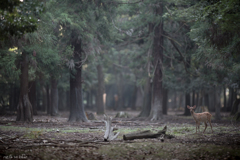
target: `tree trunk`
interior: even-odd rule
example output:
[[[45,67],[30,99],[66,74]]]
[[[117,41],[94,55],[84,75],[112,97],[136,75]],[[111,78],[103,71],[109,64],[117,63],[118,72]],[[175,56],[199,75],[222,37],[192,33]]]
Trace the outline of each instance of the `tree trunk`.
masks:
[[[131,110],[136,110],[136,106],[137,94],[138,88],[136,84],[134,84],[134,87],[130,101],[130,106],[129,107],[133,109]]]
[[[172,103],[171,108],[173,109],[177,109],[177,102],[178,98],[177,93],[176,91],[173,91],[173,99],[171,105]]]
[[[207,106],[209,109],[209,97],[208,93],[205,93],[204,96],[204,106]]]
[[[232,108],[231,115],[235,115],[238,111],[238,106],[240,103],[240,99],[236,99],[233,104]]]
[[[223,93],[224,101],[224,106],[223,110],[226,111],[227,111],[227,105],[225,104],[227,104],[226,91],[226,87],[224,85],[223,89],[224,89]]]
[[[215,105],[215,119],[217,120],[221,120],[220,109],[221,111],[221,104],[220,100],[221,90],[222,89],[216,88],[214,92],[215,93],[214,97]]]
[[[19,88],[19,86],[18,88],[14,82],[12,85],[11,83],[11,90],[9,95],[9,99],[10,111],[16,111],[16,106],[18,105],[19,91],[20,93]]]
[[[41,94],[42,105],[41,106],[41,111],[42,111],[46,112],[47,110],[47,92],[44,81],[42,80],[40,80],[40,84]]]
[[[203,97],[204,95],[202,90],[199,95],[199,107],[203,106]]]
[[[58,113],[58,89],[57,84],[58,86],[58,81],[56,79],[52,79],[51,82],[51,108],[50,112],[51,116],[56,116]]]
[[[93,109],[93,96],[92,89],[90,89],[87,93],[87,105],[89,109]]]
[[[49,85],[48,83],[46,87],[47,95],[47,114],[50,115],[51,113],[51,95],[50,97],[51,94],[49,86]]]
[[[167,115],[168,103],[168,89],[163,88],[163,114],[166,115]],[[175,97],[174,96],[174,98],[175,98]]]
[[[199,92],[197,92],[196,95],[196,106],[199,107]]]
[[[33,111],[33,115],[37,115],[37,108],[36,93],[36,81],[35,80],[29,83],[30,90],[29,95],[30,102],[32,105]]]
[[[153,63],[154,69],[153,86],[152,91],[153,89],[152,96],[152,106],[150,114],[150,117],[151,121],[158,120],[161,118],[162,118],[162,112],[163,94],[162,79],[163,73],[162,73],[163,53],[163,47],[162,49],[163,43],[163,21],[162,21],[157,25],[155,26],[154,31],[153,50]],[[162,3],[158,3],[160,4],[155,8],[155,12],[156,16],[162,16],[163,12],[163,5]]]
[[[183,93],[179,93],[179,100],[178,107],[179,109],[182,108],[184,102],[183,101]]]
[[[67,95],[65,90],[63,89],[59,89],[61,90],[57,89],[59,90],[58,95],[59,99],[58,97],[59,101],[58,99],[58,105],[59,111],[66,111],[67,107],[66,109],[67,103],[67,99],[66,95]]]
[[[233,108],[232,109],[234,101],[237,99],[236,96],[236,94],[233,88],[229,88],[229,93],[228,104],[227,104],[230,111],[233,111],[232,110]],[[231,116],[232,115],[234,114],[231,112]]]
[[[238,110],[236,114],[235,113],[235,117],[236,121],[239,121],[240,119],[240,106],[238,104]]]
[[[27,54],[24,50],[22,53],[21,74],[20,77],[20,93],[19,100],[17,108],[17,116],[16,121],[23,121],[32,122],[33,120],[33,113],[32,106],[29,100],[28,93],[28,62],[29,62]]]
[[[14,111],[14,84],[11,84],[10,87],[9,100],[9,107],[10,111]]]
[[[89,89],[86,93],[86,97],[87,101],[86,108],[90,109],[90,104],[89,106],[90,102],[89,99],[90,101],[90,93]]]
[[[82,85],[82,64],[77,64],[75,63],[75,68],[71,70],[70,75],[70,112],[69,121],[72,122],[80,121],[87,122],[88,120],[85,113],[83,104]],[[81,62],[82,58],[81,42],[79,40],[75,40],[72,45],[74,48],[74,62],[80,62]]]
[[[148,117],[150,113],[151,107],[152,91],[151,92],[152,87],[152,83],[150,82],[150,78],[148,77],[147,81],[144,88],[144,92],[143,103],[142,110],[139,116],[140,117]]]
[[[195,102],[195,91],[193,91],[192,94],[192,104],[191,102],[192,106],[196,105]]]
[[[210,112],[215,112],[215,94],[213,90],[210,90],[209,93],[209,104],[208,108]]]
[[[117,99],[117,102],[115,98],[115,103],[116,107],[115,105],[116,110],[121,111],[119,110],[123,110],[124,106],[123,97],[123,80],[122,76],[123,78],[121,71],[118,75],[118,86],[117,84],[118,88],[118,94],[115,96],[119,97]]]
[[[97,101],[96,105],[97,109],[97,113],[98,115],[100,114],[104,114],[105,112],[103,100],[104,88],[104,77],[102,69],[102,65],[98,64],[100,65],[97,65],[98,77],[98,86],[97,97]]]
[[[150,75],[150,67],[151,61],[150,61],[152,54],[152,48],[149,48],[148,55],[147,72],[146,77],[147,75],[147,80],[145,85],[144,88],[143,101],[142,110],[139,116],[140,117],[150,117],[150,113],[152,106],[152,83],[151,79],[149,75]],[[149,34],[151,35],[152,32],[154,27],[152,23],[149,23]]]
[[[240,119],[240,108],[239,103],[240,105],[240,99],[236,99],[233,104],[232,111],[231,110],[231,115],[234,115],[235,120],[239,121]]]
[[[65,109],[69,110],[70,102],[70,90],[67,90],[65,94],[67,95],[65,95],[66,97],[66,108]]]
[[[189,105],[191,100],[190,97],[190,93],[186,93],[185,96],[185,104],[184,109],[185,107],[184,115],[186,116],[190,116],[191,115],[190,111],[187,107],[187,105]]]

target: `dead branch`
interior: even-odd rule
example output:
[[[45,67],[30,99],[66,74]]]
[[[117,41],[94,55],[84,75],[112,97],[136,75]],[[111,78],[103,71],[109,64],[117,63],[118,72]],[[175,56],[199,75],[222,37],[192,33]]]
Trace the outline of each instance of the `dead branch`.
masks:
[[[106,129],[104,137],[104,141],[112,140],[116,139],[119,133],[120,132],[115,133],[113,132],[114,128],[115,127],[111,127],[112,119],[112,117],[107,117],[109,116],[104,115],[104,120],[106,127]]]

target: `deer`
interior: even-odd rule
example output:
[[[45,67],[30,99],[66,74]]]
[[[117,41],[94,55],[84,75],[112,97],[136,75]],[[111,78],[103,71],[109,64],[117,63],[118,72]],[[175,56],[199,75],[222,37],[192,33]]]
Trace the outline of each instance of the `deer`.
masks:
[[[205,128],[203,132],[204,133],[207,127],[207,122],[210,124],[212,132],[213,133],[212,127],[211,120],[212,115],[208,112],[199,113],[195,113],[194,110],[196,107],[196,105],[195,105],[192,107],[191,108],[188,104],[187,107],[189,110],[190,108],[190,112],[196,123],[196,134],[197,132],[197,127],[200,133],[199,124],[200,126],[200,122],[204,122],[205,126]]]

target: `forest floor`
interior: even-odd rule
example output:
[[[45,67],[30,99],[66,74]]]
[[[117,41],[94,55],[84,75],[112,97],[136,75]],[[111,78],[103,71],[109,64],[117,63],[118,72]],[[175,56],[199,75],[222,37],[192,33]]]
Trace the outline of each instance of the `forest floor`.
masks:
[[[134,118],[140,113],[136,111],[124,111],[129,114],[129,118],[114,118],[117,112],[108,110],[106,114],[113,117],[113,121],[112,125],[119,129],[115,132],[120,132],[117,139],[109,142],[104,142],[103,138],[105,131],[105,125],[103,121],[103,116],[96,116],[97,120],[93,120],[87,123],[85,122],[72,123],[68,122],[68,113],[60,111],[59,116],[52,117],[42,113],[34,117],[34,123],[23,123],[15,121],[16,116],[12,115],[8,115],[0,116],[0,159],[42,159],[46,160],[55,159],[101,159],[114,160],[123,159],[121,160],[132,159],[136,160],[145,159],[180,159],[240,159],[240,123],[235,122],[227,113],[222,113],[222,120],[217,121],[212,118],[213,134],[209,126],[204,134],[200,133],[195,134],[195,123],[192,117],[181,116],[182,112],[178,111],[170,111],[161,120],[152,122],[144,119],[138,119]],[[154,133],[164,128],[167,125],[167,134],[174,135],[174,138],[161,140],[157,138],[147,139],[123,140],[123,135],[126,134],[146,130],[150,130]],[[203,132],[204,124],[201,124],[199,129]]]

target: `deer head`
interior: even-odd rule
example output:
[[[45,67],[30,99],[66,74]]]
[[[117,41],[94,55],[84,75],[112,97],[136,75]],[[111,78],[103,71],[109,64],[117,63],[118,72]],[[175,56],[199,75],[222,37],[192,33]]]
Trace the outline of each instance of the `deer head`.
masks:
[[[187,104],[187,108],[190,109],[190,112],[193,113],[195,108],[196,108],[196,105],[195,105],[192,107],[188,105]]]

